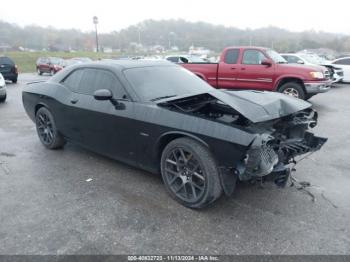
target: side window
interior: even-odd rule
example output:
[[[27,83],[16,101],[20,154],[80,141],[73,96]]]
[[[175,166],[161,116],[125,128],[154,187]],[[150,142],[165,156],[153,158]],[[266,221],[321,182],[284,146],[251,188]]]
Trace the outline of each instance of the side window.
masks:
[[[83,74],[83,70],[75,70],[63,80],[63,84],[68,87],[71,91],[76,92],[78,91],[79,85],[81,79]]]
[[[95,70],[97,71],[96,80],[95,78],[96,83],[96,87],[94,91],[98,90],[99,89],[108,89],[112,91],[115,98],[119,99],[123,98],[127,98],[127,96],[121,84],[114,74],[108,71],[102,70]]]
[[[287,61],[289,63],[299,63],[297,62],[302,59],[297,58],[299,57],[289,55],[287,56],[283,56]]]
[[[92,96],[96,90],[103,89],[110,89],[113,93],[115,98],[126,98],[126,94],[123,89],[122,86],[115,76],[110,72],[105,70],[95,69],[84,69],[79,86],[78,91],[76,92],[83,94],[90,95]]]
[[[238,57],[239,53],[239,50],[237,49],[231,49],[227,50],[225,55],[224,62],[227,64],[237,64]]]
[[[261,52],[257,50],[245,50],[243,56],[242,60],[242,64],[255,65],[260,65],[262,60],[267,58],[265,56],[262,52]]]
[[[348,58],[346,59],[341,59],[335,62],[334,64],[345,65],[350,65],[350,59]]]

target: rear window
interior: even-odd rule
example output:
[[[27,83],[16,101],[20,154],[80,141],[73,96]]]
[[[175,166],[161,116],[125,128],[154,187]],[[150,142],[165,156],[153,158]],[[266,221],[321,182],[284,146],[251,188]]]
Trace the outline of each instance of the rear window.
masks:
[[[167,60],[171,62],[176,63],[179,61],[179,57],[168,57]]]
[[[6,57],[0,57],[0,64],[13,65],[14,65],[14,63],[10,58]]]

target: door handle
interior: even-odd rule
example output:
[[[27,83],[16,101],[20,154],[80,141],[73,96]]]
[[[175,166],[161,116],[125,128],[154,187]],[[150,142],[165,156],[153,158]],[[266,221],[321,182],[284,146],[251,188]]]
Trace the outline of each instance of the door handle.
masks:
[[[235,70],[236,68],[235,67],[231,67],[231,70]]]
[[[241,68],[241,70],[246,70],[246,68]]]
[[[69,101],[73,104],[75,104],[80,100],[76,98],[72,99]]]

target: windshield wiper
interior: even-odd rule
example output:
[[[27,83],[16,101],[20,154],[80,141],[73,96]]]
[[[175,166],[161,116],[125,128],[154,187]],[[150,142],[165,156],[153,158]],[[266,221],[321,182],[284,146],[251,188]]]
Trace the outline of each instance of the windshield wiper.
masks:
[[[154,98],[149,101],[153,101],[152,102],[159,100],[173,97],[174,97],[178,96],[176,95],[166,95],[168,96],[163,96]]]

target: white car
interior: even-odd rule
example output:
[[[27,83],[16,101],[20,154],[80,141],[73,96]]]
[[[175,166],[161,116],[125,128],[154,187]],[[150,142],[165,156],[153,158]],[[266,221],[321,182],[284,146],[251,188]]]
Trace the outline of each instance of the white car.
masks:
[[[332,64],[328,61],[316,55],[306,54],[301,53],[291,54],[287,53],[289,54],[281,54],[281,55],[288,63],[295,64],[314,65],[318,65],[326,67],[330,75],[332,82],[334,83],[343,81],[344,74],[343,69]]]
[[[343,69],[344,73],[343,81],[346,82],[350,82],[350,57],[342,57],[344,58],[339,58],[331,62],[331,64],[336,65],[338,67]]]
[[[6,84],[4,79],[1,73],[0,74],[0,102],[4,102],[6,99],[7,94],[6,93]]]

